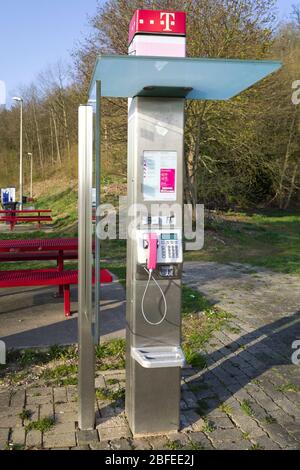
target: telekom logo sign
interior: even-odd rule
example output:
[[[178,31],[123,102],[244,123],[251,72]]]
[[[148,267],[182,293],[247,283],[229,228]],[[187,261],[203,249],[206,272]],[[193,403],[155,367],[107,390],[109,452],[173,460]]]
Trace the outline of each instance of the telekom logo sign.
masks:
[[[175,13],[164,13],[164,12],[160,14],[160,17],[162,21],[163,21],[165,17],[165,27],[164,31],[172,32],[172,28],[169,26],[174,26],[176,25],[175,18]]]
[[[130,23],[129,38],[129,44],[136,34],[153,34],[160,35],[165,34],[181,36],[186,36],[186,13],[182,12],[177,12],[150,10],[137,10],[134,15]]]

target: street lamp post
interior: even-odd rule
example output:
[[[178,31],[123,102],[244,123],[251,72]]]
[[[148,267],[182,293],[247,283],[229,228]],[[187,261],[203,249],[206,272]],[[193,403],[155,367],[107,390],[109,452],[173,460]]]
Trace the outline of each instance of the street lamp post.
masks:
[[[23,98],[19,97],[14,97],[13,100],[20,103],[20,174],[19,178],[20,204],[20,208],[22,211],[23,205]]]
[[[33,155],[32,153],[28,153],[28,157],[30,158],[30,197],[32,200],[33,196]]]

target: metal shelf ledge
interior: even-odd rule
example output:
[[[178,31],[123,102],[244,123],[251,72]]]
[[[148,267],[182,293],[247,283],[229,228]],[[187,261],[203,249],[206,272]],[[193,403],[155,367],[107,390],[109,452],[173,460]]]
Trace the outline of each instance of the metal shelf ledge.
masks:
[[[182,368],[185,364],[185,358],[182,349],[179,347],[158,347],[136,348],[131,347],[131,356],[144,368],[161,368],[178,367]]]

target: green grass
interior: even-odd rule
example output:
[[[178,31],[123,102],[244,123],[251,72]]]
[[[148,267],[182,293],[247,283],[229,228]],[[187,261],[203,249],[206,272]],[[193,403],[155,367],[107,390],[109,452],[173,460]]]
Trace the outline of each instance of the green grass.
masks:
[[[74,235],[77,231],[77,227],[76,227],[78,219],[77,206],[78,195],[74,188],[68,188],[64,191],[58,190],[50,195],[39,198],[36,208],[43,209],[52,209],[52,216],[54,220],[56,229],[64,229],[68,228],[73,225],[75,227],[71,231]]]
[[[55,345],[48,349],[42,350],[38,349],[12,350],[8,352],[8,362],[13,362],[17,364],[22,368],[27,366],[47,364],[49,362],[60,359],[71,359],[76,357],[76,347],[62,347]]]
[[[118,277],[119,282],[124,286],[122,287],[126,287],[126,266],[123,264],[109,264],[105,266],[108,270]]]
[[[116,270],[121,263],[125,266],[126,262],[126,240],[102,240],[101,243],[101,259],[106,260],[110,263],[114,263]],[[126,280],[126,275],[125,278]]]
[[[192,345],[185,343],[183,345],[183,350],[185,357],[187,363],[192,366],[196,368],[203,369],[207,366],[207,361],[205,356],[199,352],[194,349]]]
[[[267,415],[264,420],[265,423],[268,424],[273,424],[277,423],[276,417],[275,419],[273,416],[269,415]]]
[[[253,444],[250,448],[249,450],[253,451],[257,451],[264,450],[266,449],[262,446],[258,444]]]
[[[27,421],[31,418],[32,414],[33,413],[29,410],[25,410],[25,408],[19,415],[19,416],[22,421]]]
[[[78,369],[78,351],[76,346],[63,347],[57,346],[52,346],[51,348],[43,350],[37,349],[32,349],[8,352],[7,364],[2,366],[0,370],[0,383],[10,385],[29,383],[33,382],[38,379],[44,380],[45,384],[55,386],[76,385],[78,381],[77,379]],[[102,344],[95,348],[96,362],[96,371],[125,369],[125,340],[121,339],[117,339]]]
[[[192,440],[185,448],[187,450],[197,451],[201,450],[206,450],[204,446],[200,443]]]
[[[213,423],[206,418],[204,418],[204,425],[202,431],[207,434],[211,433],[216,429],[214,423]]]
[[[50,417],[45,417],[45,418],[32,422],[29,423],[25,428],[27,432],[29,432],[33,430],[36,430],[45,433],[50,431],[53,427],[55,423],[55,422],[54,418]]]
[[[116,339],[102,344],[96,347],[96,360],[97,370],[100,371],[125,369],[125,359],[126,341],[123,339]]]
[[[182,450],[184,449],[184,445],[179,441],[178,440],[176,441],[170,441],[165,445],[165,449],[176,451],[177,450]]]
[[[228,404],[227,404],[224,403],[219,406],[220,411],[221,411],[228,415],[232,414],[232,407]]]
[[[253,410],[251,406],[251,403],[247,400],[243,400],[241,404],[240,405],[241,410],[248,416],[253,416]]]
[[[119,389],[115,390],[113,390],[105,388],[101,388],[96,390],[96,397],[100,399],[100,400],[109,401],[115,401],[124,400],[125,398],[125,388],[121,387]]]
[[[299,393],[300,391],[300,387],[292,383],[286,383],[276,388],[277,391],[284,392],[292,392]]]
[[[188,287],[183,284],[182,293],[182,315],[188,315],[196,313],[201,312],[209,308],[211,305],[205,297],[197,291]]]
[[[207,363],[205,355],[205,347],[210,341],[216,331],[221,331],[228,323],[233,316],[227,312],[220,310],[217,308],[209,307],[204,310],[201,315],[189,314],[191,315],[186,314],[183,318],[182,331],[183,329],[183,340],[182,345],[186,358],[187,363],[197,368],[202,369],[206,367]]]
[[[69,385],[77,385],[77,378],[78,368],[77,364],[61,364],[55,367],[46,369],[42,372],[40,378],[45,380],[46,384],[54,384],[58,386]]]
[[[276,271],[300,275],[300,214],[284,211],[269,210],[262,213],[222,213],[216,214],[214,222],[206,223],[205,245],[203,250],[199,252],[189,252],[184,255],[186,260],[216,261],[222,263],[238,262],[269,268]]]

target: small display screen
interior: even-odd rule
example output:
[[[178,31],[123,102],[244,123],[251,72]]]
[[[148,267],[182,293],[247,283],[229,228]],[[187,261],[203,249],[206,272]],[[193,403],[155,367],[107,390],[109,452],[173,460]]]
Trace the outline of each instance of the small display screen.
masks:
[[[177,234],[173,233],[168,233],[170,234],[162,234],[161,237],[162,240],[178,240]]]

